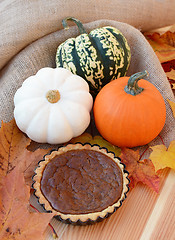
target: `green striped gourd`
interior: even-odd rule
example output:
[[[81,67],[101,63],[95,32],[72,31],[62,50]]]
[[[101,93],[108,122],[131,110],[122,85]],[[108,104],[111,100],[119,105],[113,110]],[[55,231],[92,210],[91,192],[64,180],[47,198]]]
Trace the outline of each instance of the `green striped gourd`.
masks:
[[[120,31],[112,26],[108,26],[94,29],[88,34],[84,28],[81,22],[74,18],[70,17],[62,20],[63,28],[68,28],[67,24],[67,20],[71,20],[76,23],[80,31],[80,35],[75,38],[70,38],[58,46],[56,57],[56,67],[61,67],[65,68],[69,70],[73,73],[80,76],[86,80],[89,84],[91,93],[96,95],[103,86],[112,80],[121,77],[125,75],[129,65],[131,56],[130,49],[126,39]]]

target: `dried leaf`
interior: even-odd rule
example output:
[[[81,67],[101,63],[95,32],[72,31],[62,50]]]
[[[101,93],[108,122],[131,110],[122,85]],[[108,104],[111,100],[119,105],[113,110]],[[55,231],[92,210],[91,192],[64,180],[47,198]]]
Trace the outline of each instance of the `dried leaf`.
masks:
[[[2,126],[0,130],[0,183],[2,177],[7,175],[9,173],[18,165],[20,165],[21,169],[21,171],[25,173],[26,180],[29,185],[32,181],[31,178],[34,172],[34,170],[39,160],[41,160],[43,157],[50,149],[39,149],[33,152],[29,151],[25,148],[30,145],[31,140],[24,135],[18,128],[15,123],[14,118],[13,120],[7,123],[2,123]]]
[[[161,169],[163,169],[167,167],[171,168],[175,170],[175,141],[172,141],[167,149],[165,145],[157,145],[150,148],[153,150],[149,157],[152,161],[155,167],[156,172]]]
[[[114,152],[115,154],[115,156],[119,156],[121,152],[121,149],[118,147],[111,144],[107,141],[105,140],[100,136],[99,135],[97,136],[92,137],[89,133],[85,133],[80,136],[75,138],[74,138],[69,142],[71,143],[75,143],[79,142],[84,144],[85,143],[89,143],[93,145],[93,144],[97,144],[101,147],[104,147],[108,149],[108,151]]]
[[[19,240],[44,239],[43,235],[46,228],[49,222],[53,216],[53,214],[47,213],[30,213],[28,210],[29,199],[30,193],[29,187],[26,186],[23,175],[17,167],[13,170],[6,176],[2,180],[3,184],[0,190],[0,240]]]
[[[158,33],[154,33],[152,34],[148,32],[149,33],[145,33],[145,36],[149,42],[156,54],[159,59],[164,70],[170,83],[171,87],[174,93],[175,85],[175,72],[174,74],[175,66],[175,32],[168,31],[161,35]]]
[[[169,103],[173,113],[174,119],[175,117],[175,102],[172,101],[168,99],[167,100]]]
[[[83,134],[77,137],[73,138],[70,142],[70,143],[74,144],[78,142],[83,143],[81,144],[87,143],[91,143],[92,145],[93,137],[92,138],[91,134],[87,133],[83,133]]]
[[[25,150],[24,149],[23,154],[21,154],[19,159],[18,159],[20,163],[19,164],[21,168],[21,170],[24,174],[25,180],[28,185],[31,185],[32,183],[32,177],[34,173],[34,170],[38,164],[39,161],[42,160],[44,155],[48,153],[51,149],[37,149],[37,150],[33,152],[27,151],[29,150]]]
[[[161,39],[165,41],[164,42],[173,47],[175,47],[175,33],[170,31],[169,31],[165,32],[165,33],[161,35]]]
[[[140,155],[138,150],[136,151],[127,148],[123,148],[120,156],[121,160],[126,166],[126,168],[129,173],[129,179],[131,180],[131,184],[130,185],[132,189],[138,182],[141,182],[149,187],[158,193],[159,189],[160,181],[159,177],[156,175],[154,166],[151,161],[147,159],[141,160],[140,159]]]
[[[18,159],[20,154],[22,153],[22,149],[24,149],[30,144],[31,140],[24,135],[17,127],[14,118],[13,120],[7,123],[2,122],[2,125],[0,131],[0,167],[1,165],[0,172],[0,176],[4,176],[8,174],[17,164],[19,161]]]
[[[170,72],[166,72],[166,75],[171,85],[171,87],[174,91],[175,89],[175,71],[173,68]]]
[[[166,73],[172,71],[170,70],[175,70],[175,59],[173,59],[167,62],[163,62],[162,65],[163,68]]]
[[[174,41],[175,33],[171,33],[171,32],[161,35],[158,33],[149,34],[151,33],[145,33],[145,36],[155,52],[161,63],[170,61],[171,60],[175,59],[175,52]],[[167,36],[171,35],[171,38]]]

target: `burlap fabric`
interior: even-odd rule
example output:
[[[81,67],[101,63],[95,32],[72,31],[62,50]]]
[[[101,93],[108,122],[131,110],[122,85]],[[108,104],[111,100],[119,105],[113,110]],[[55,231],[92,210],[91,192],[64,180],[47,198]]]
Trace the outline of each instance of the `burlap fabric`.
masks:
[[[87,23],[95,20],[106,19],[114,20],[127,23],[142,31],[158,28],[174,24],[175,22],[175,0],[97,0],[64,0],[60,1],[52,0],[4,0],[0,2],[0,69],[14,56],[25,47],[32,42],[46,35],[56,31],[62,29],[61,21],[64,17],[71,16],[76,17],[84,23]]]
[[[55,67],[55,57],[57,46],[68,38],[79,35],[76,25],[67,30],[61,30],[50,34],[34,42],[24,49],[9,62],[2,70],[0,76],[0,112],[1,120],[8,121],[13,118],[13,111],[14,109],[13,98],[16,91],[21,85],[26,78],[36,73],[40,68],[48,66],[51,67]],[[159,61],[151,47],[140,31],[133,27],[125,23],[109,20],[99,20],[84,25],[88,32],[93,29],[98,27],[110,25],[116,27],[124,34],[127,39],[131,49],[131,63],[127,75],[130,75],[136,72],[146,70],[150,73],[147,79],[157,87],[165,99],[167,111],[166,123],[161,133],[162,138],[167,146],[174,139],[175,133],[175,122],[170,108],[167,99],[174,101],[174,97],[168,81]],[[160,139],[159,137],[152,143],[160,143]]]

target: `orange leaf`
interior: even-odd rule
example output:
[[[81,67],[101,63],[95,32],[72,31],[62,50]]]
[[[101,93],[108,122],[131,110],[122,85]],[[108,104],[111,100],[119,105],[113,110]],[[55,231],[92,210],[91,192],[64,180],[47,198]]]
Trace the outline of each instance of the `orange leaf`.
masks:
[[[23,175],[19,170],[17,166],[15,169],[10,172],[7,176],[2,179],[3,184],[0,190],[0,240],[19,240],[44,239],[43,235],[46,228],[49,222],[53,216],[53,214],[47,213],[30,213],[28,210],[29,199],[30,193],[29,187],[26,186]]]
[[[26,180],[28,184],[31,184],[31,178],[34,172],[34,170],[39,160],[41,160],[43,157],[50,149],[39,149],[33,152],[27,150],[26,148],[31,142],[31,140],[24,135],[18,128],[16,124],[14,118],[13,120],[7,123],[2,123],[2,126],[0,130],[0,163],[1,167],[0,170],[0,179],[4,176],[5,176],[18,165],[20,165],[21,169],[21,171],[25,173]]]
[[[51,149],[37,149],[36,151],[32,152],[29,151],[25,149],[18,159],[19,163],[18,163],[21,168],[21,170],[24,174],[25,180],[28,185],[31,185],[32,183],[32,177],[34,174],[34,170],[38,164],[39,161],[42,160],[44,155],[48,153]]]
[[[164,42],[173,47],[175,47],[175,33],[170,31],[169,31],[165,32],[165,33],[161,35],[161,38]]]
[[[149,33],[145,33],[145,36],[155,52],[161,63],[169,61],[173,59],[175,59],[175,50],[174,43],[175,45],[174,39],[175,37],[175,33],[168,32],[162,35],[161,35],[158,33],[152,33],[154,34]],[[170,36],[171,34],[171,38]]]
[[[24,135],[17,127],[14,118],[13,120],[7,123],[2,123],[2,125],[0,131],[0,166],[1,164],[0,172],[0,176],[4,176],[8,174],[17,164],[19,161],[18,159],[21,153],[22,153],[22,149],[24,149],[30,144],[31,140]]]
[[[147,159],[143,160],[138,160],[140,159],[139,150],[135,151],[131,149],[125,148],[123,148],[120,156],[121,160],[126,166],[126,168],[129,173],[129,178],[131,181],[131,188],[132,188],[139,182],[141,182],[145,184],[152,189],[158,193],[159,189],[160,180],[158,176],[155,173],[154,165],[153,165],[151,161]]]

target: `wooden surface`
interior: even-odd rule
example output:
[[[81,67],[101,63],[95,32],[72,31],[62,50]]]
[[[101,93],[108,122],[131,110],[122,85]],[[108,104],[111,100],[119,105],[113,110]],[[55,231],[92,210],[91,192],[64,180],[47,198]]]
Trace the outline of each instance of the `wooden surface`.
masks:
[[[51,223],[56,231],[58,236],[58,240],[138,240],[136,239],[143,240],[175,240],[175,172],[171,170],[165,169],[161,175],[162,182],[161,183],[161,188],[159,194],[155,193],[147,187],[142,184],[138,184],[134,189],[129,192],[126,200],[124,201],[123,206],[107,219],[103,220],[102,222],[87,226],[76,226],[65,224],[60,222],[55,219],[52,219]],[[46,240],[53,240],[51,229],[48,227],[46,230]]]

